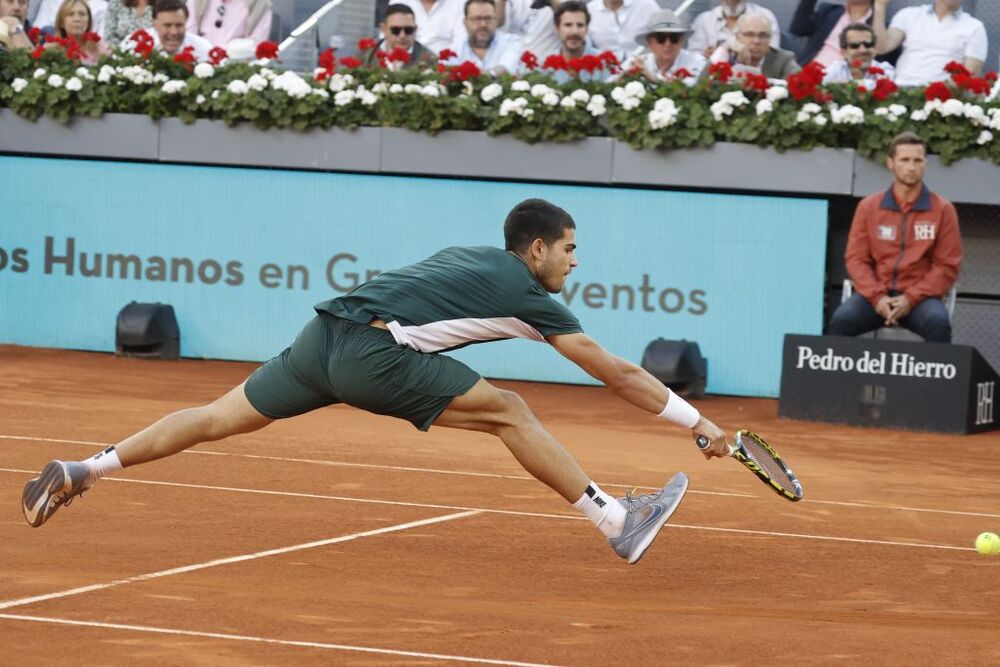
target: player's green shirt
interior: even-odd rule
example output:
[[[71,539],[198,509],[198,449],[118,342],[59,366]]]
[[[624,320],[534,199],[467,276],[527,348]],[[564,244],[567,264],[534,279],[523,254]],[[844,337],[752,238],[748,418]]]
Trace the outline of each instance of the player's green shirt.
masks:
[[[424,352],[435,352],[493,340],[520,338],[544,341],[544,336],[582,332],[579,322],[566,306],[557,301],[540,285],[521,258],[498,247],[449,247],[421,262],[396,270],[383,273],[344,296],[318,304],[316,310],[363,324],[379,318],[385,322],[397,342]]]

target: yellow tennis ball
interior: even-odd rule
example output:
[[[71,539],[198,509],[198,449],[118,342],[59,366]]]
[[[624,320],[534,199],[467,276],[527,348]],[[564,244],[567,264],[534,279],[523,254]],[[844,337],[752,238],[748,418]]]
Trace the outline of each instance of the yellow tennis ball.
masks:
[[[984,532],[977,537],[975,544],[976,549],[979,554],[986,556],[990,556],[1000,554],[1000,536],[991,532]]]

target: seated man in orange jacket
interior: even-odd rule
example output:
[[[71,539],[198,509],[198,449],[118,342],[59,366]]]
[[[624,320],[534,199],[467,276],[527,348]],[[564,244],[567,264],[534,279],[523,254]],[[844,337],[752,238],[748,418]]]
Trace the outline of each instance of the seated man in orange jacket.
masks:
[[[926,167],[926,142],[916,134],[905,131],[894,139],[888,150],[886,164],[896,179],[888,190],[870,195],[859,203],[851,226],[845,257],[848,272],[855,285],[855,294],[837,308],[827,329],[830,335],[854,336],[885,326],[900,325],[916,333],[929,342],[950,343],[951,325],[948,313],[941,299],[956,281],[962,257],[962,248],[957,213],[952,203],[929,190],[922,181]]]

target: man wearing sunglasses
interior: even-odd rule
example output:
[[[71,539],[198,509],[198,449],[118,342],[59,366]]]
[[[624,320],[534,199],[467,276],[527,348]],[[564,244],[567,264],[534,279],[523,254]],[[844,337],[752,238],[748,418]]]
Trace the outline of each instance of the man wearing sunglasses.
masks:
[[[742,70],[764,75],[770,79],[783,79],[800,69],[795,58],[795,54],[790,51],[773,47],[771,43],[773,36],[772,27],[768,18],[760,14],[744,14],[739,19],[735,38],[712,53],[711,62],[729,62],[735,71]]]
[[[706,58],[699,53],[686,50],[684,46],[686,37],[690,30],[683,24],[672,10],[665,9],[659,11],[652,16],[645,30],[636,37],[636,42],[644,48],[632,58],[626,69],[640,68],[648,79],[655,82],[675,80],[677,72],[687,71],[688,75],[682,79],[687,85],[694,85],[707,63]]]
[[[853,82],[870,90],[874,88],[877,78],[894,78],[894,69],[891,64],[874,60],[877,44],[873,29],[865,23],[854,23],[848,25],[842,32],[839,40],[843,56],[826,70],[823,83],[840,83]]]
[[[411,59],[403,67],[413,67],[423,65],[434,60],[436,55],[416,40],[417,27],[413,10],[407,5],[397,3],[388,5],[383,21],[378,25],[383,36],[376,49],[368,51],[365,64],[372,65],[375,58],[375,52],[380,51],[388,54],[396,49],[402,49],[408,53]]]
[[[799,63],[804,64],[814,61],[818,62],[828,69],[836,65],[842,58],[841,36],[849,24],[858,23],[871,23],[873,12],[873,0],[846,0],[846,2],[820,2],[817,7],[817,0],[800,0],[788,30],[794,35],[809,38],[806,44],[799,53]]]

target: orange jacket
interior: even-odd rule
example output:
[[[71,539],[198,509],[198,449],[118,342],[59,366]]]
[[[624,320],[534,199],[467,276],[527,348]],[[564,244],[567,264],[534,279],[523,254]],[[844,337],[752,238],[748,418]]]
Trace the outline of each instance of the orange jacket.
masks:
[[[928,297],[943,297],[957,279],[962,257],[962,248],[957,213],[952,203],[932,192],[924,185],[919,196],[908,212],[904,213],[896,201],[891,187],[883,193],[873,193],[859,202],[850,230],[845,257],[847,269],[857,291],[873,305],[890,291],[903,293],[913,308]]]

